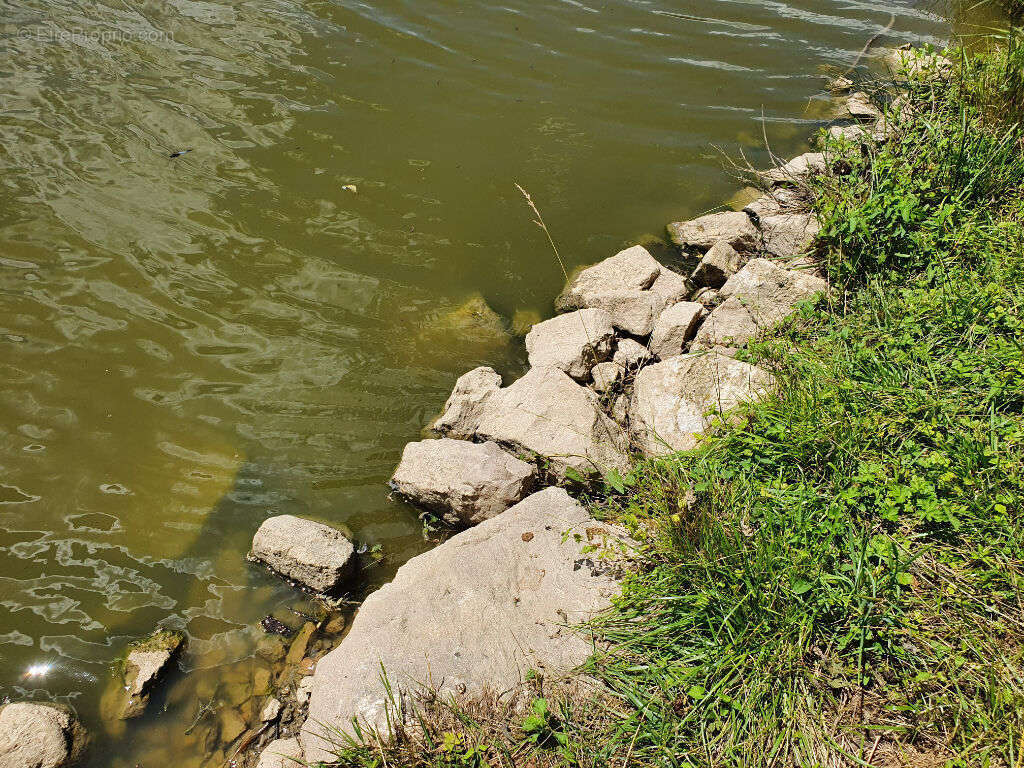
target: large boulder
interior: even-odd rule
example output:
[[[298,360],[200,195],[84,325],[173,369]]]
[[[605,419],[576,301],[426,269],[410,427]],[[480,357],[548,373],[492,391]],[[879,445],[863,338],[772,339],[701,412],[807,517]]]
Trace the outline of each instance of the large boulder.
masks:
[[[586,478],[598,476],[612,469],[625,471],[629,465],[626,453],[628,442],[620,427],[603,414],[598,396],[591,390],[584,388],[556,368],[534,368],[513,384],[490,397],[484,407],[476,432],[477,439],[494,441],[519,453],[533,454],[539,457],[556,480],[563,480],[573,474]]]
[[[87,745],[87,734],[73,713],[66,708],[50,704],[27,702],[15,702],[0,706],[0,768],[66,768],[76,763],[82,756]]]
[[[650,334],[655,319],[667,305],[679,300],[686,292],[685,278],[662,266],[642,246],[635,246],[577,273],[554,304],[559,312],[586,308],[602,310],[607,313],[614,327],[628,334],[643,336]]]
[[[153,692],[160,681],[167,673],[180,654],[185,644],[185,634],[179,631],[157,630],[145,639],[132,643],[124,660],[122,679],[115,681],[103,696],[102,705],[103,714],[106,719],[130,719],[138,717],[144,713]]]
[[[619,588],[612,562],[582,549],[617,539],[606,526],[589,518],[587,512],[562,489],[549,488],[527,498],[502,514],[455,536],[438,547],[408,561],[398,571],[393,581],[369,596],[359,610],[345,640],[316,665],[308,717],[299,736],[308,762],[329,759],[331,741],[337,742],[339,733],[353,735],[352,720],[358,721],[363,730],[387,731],[389,719],[410,716],[407,706],[419,692],[470,698],[489,694],[510,695],[517,691],[531,669],[539,671],[547,681],[556,681],[583,663],[593,650],[590,639],[572,628],[607,608]],[[389,701],[404,708],[401,714],[389,709]],[[390,697],[381,675],[391,688]]]
[[[720,241],[724,241],[739,252],[750,252],[756,249],[759,239],[757,228],[745,212],[724,212],[706,215],[690,221],[670,223],[667,228],[672,242],[684,250],[705,253]]]
[[[502,378],[491,367],[479,367],[466,373],[457,380],[452,393],[445,404],[443,412],[431,425],[431,429],[439,434],[462,439],[468,439],[474,434],[484,402],[501,388]]]
[[[760,258],[752,260],[739,272],[728,280],[719,292],[725,301],[711,313],[698,332],[692,345],[693,349],[708,349],[718,346],[735,347],[744,345],[761,330],[771,327],[793,313],[798,303],[810,300],[827,289],[827,283],[817,276],[801,271],[785,269],[766,259]]]
[[[255,768],[300,768],[306,764],[302,748],[297,738],[289,738],[272,740],[261,752]]]
[[[281,515],[266,519],[259,528],[253,539],[250,559],[260,561],[281,575],[317,593],[334,593],[342,587],[355,569],[356,556],[353,544],[342,532],[323,524],[289,515]]]
[[[473,525],[501,513],[522,499],[530,491],[537,473],[533,466],[510,455],[493,442],[479,444],[445,438],[410,443],[405,447],[400,463],[390,481],[391,487],[402,496],[423,507],[440,515],[452,524]]]
[[[692,449],[698,445],[699,438],[709,427],[712,414],[727,412],[744,402],[756,401],[773,386],[772,376],[762,369],[717,353],[695,353],[672,358],[641,370],[636,378],[628,412],[631,436],[635,446],[647,455],[656,456]]]
[[[786,213],[799,213],[808,211],[808,203],[803,193],[798,187],[783,185],[774,187],[768,192],[758,197],[746,205],[743,209],[756,223],[760,223],[761,218]]]
[[[535,325],[526,337],[525,343],[531,367],[553,367],[563,371],[578,381],[588,381],[592,367],[610,357],[614,333],[611,318],[604,310],[588,308],[557,316]]]
[[[665,310],[657,320],[650,341],[650,351],[663,360],[670,357],[682,354],[684,344],[693,337],[706,312],[702,304],[695,302],[680,302]]]

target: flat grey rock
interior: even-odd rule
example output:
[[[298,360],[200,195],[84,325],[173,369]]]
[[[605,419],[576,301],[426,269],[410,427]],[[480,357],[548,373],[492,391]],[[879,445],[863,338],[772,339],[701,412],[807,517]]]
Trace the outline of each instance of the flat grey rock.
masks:
[[[454,388],[445,405],[443,412],[431,425],[431,429],[438,434],[467,440],[474,434],[483,405],[488,398],[500,389],[502,381],[500,376],[491,367],[479,367],[466,373],[457,380]]]
[[[30,702],[13,702],[0,707],[0,768],[67,768],[78,762],[85,750],[87,743],[87,734],[73,713],[68,709],[53,705]]]
[[[764,395],[774,384],[772,377],[762,369],[711,351],[675,357],[642,369],[636,378],[628,412],[631,437],[635,446],[649,456],[658,456],[695,448],[710,424],[709,413],[726,413],[742,403],[755,401]]]
[[[690,221],[669,223],[668,230],[672,242],[685,250],[705,253],[720,241],[724,241],[738,251],[750,252],[756,249],[759,239],[758,229],[745,212],[724,212],[706,215]]]
[[[353,718],[365,729],[386,732],[388,698],[381,680],[383,668],[396,702],[406,706],[425,687],[447,697],[473,697],[488,693],[503,694],[518,690],[531,669],[541,672],[547,682],[559,679],[586,661],[592,650],[590,639],[572,628],[607,608],[620,587],[607,560],[580,551],[585,546],[616,538],[607,526],[589,518],[587,512],[562,489],[549,488],[531,496],[500,515],[455,536],[434,549],[411,559],[397,571],[394,580],[369,596],[359,610],[345,640],[317,664],[307,720],[300,735],[306,759],[313,762],[330,758],[324,729],[336,728],[351,735]]]
[[[565,479],[570,468],[582,477],[596,477],[612,469],[623,471],[628,469],[627,440],[623,431],[601,411],[598,394],[581,386],[558,368],[533,368],[520,379],[486,399],[476,433],[476,439],[494,441],[520,455],[532,454],[543,458],[548,469],[557,480]]]
[[[705,308],[698,302],[680,302],[665,310],[656,322],[649,346],[651,352],[660,358],[664,359],[682,354],[684,345],[693,337],[706,313]]]
[[[404,449],[401,461],[389,483],[397,493],[424,508],[440,515],[452,524],[474,525],[501,513],[522,499],[532,488],[536,475],[536,468],[502,450],[495,442],[481,444],[444,438],[410,443]]]
[[[342,532],[323,524],[289,515],[269,517],[263,522],[254,536],[250,558],[260,561],[281,575],[315,592],[330,593],[339,590],[355,570],[355,553],[353,544]]]
[[[622,251],[600,262],[582,270],[573,277],[558,301],[567,309],[575,309],[590,306],[586,302],[590,296],[612,290],[623,290],[640,291],[647,290],[659,275],[662,267],[644,247],[637,245]]]
[[[531,367],[553,367],[563,371],[575,380],[584,382],[588,380],[592,366],[610,358],[614,332],[610,315],[601,309],[587,308],[560,315],[535,325],[526,336],[525,342]]]

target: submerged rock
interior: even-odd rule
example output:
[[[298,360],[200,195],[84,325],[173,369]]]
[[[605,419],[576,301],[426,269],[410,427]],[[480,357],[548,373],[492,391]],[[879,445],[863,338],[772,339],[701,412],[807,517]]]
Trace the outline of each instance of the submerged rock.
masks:
[[[297,738],[289,738],[287,739],[278,739],[269,743],[260,754],[256,768],[297,768],[305,764],[303,751]],[[323,759],[329,759],[329,755]]]
[[[253,539],[250,558],[263,563],[279,574],[315,592],[330,593],[338,590],[353,573],[356,559],[354,546],[342,532],[323,524],[289,515],[281,515],[265,519]]]
[[[706,313],[703,305],[695,302],[680,302],[665,310],[658,319],[650,340],[650,351],[662,360],[682,354],[684,344],[692,338]]]
[[[139,717],[144,713],[154,689],[176,660],[185,644],[185,634],[176,631],[158,630],[148,637],[130,645],[124,661],[120,679],[114,681],[104,694],[101,703],[104,718],[108,720],[124,720]]]
[[[631,437],[635,446],[647,455],[656,456],[693,449],[698,445],[698,437],[706,431],[712,421],[709,414],[727,412],[742,403],[757,400],[774,385],[772,377],[764,370],[716,353],[698,353],[676,357],[642,369],[636,378],[628,413]]]
[[[494,442],[480,444],[445,438],[411,443],[404,448],[401,461],[390,481],[391,487],[402,496],[456,524],[475,525],[502,512],[522,499],[532,487],[536,474],[535,468],[500,449]]]
[[[724,241],[738,251],[749,252],[757,248],[758,240],[758,230],[747,214],[742,212],[724,212],[702,216],[690,221],[669,223],[668,229],[672,242],[685,250],[705,253],[720,241]]]
[[[353,718],[366,730],[387,731],[390,700],[381,675],[390,683],[396,705],[405,705],[419,692],[471,697],[489,692],[501,695],[517,691],[531,669],[553,682],[586,661],[592,650],[591,639],[570,628],[608,607],[619,588],[611,562],[580,553],[585,544],[601,545],[603,539],[615,539],[607,527],[589,518],[587,512],[562,489],[549,488],[531,496],[500,515],[455,536],[434,549],[411,559],[399,569],[393,581],[368,597],[357,614],[350,632],[338,647],[321,660],[314,676],[308,717],[300,735],[307,761],[330,759],[330,728],[351,735]],[[402,715],[391,710],[392,718],[410,715],[407,708]]]
[[[538,324],[527,334],[525,342],[531,367],[553,367],[561,370],[577,381],[585,382],[589,377],[591,368],[597,363],[605,360],[610,356],[614,332],[610,316],[604,310],[588,308],[555,317]]]
[[[461,439],[470,439],[475,432],[483,406],[489,397],[500,390],[502,378],[491,367],[479,367],[466,373],[457,380],[452,393],[445,404],[443,412],[431,425],[431,429],[438,434]]]
[[[0,706],[0,765],[4,768],[68,768],[79,761],[86,749],[88,738],[85,730],[76,717],[69,709],[57,705],[31,702],[15,702]]]
[[[805,272],[784,269],[765,259],[754,259],[727,281],[719,293],[726,300],[712,311],[699,330],[692,345],[693,349],[710,349],[717,346],[736,347],[744,345],[762,329],[769,328],[792,314],[799,302],[810,300],[828,288],[825,280]]]
[[[533,454],[542,458],[547,468],[557,480],[563,480],[573,473],[585,478],[597,476],[612,469],[623,471],[628,470],[629,462],[626,453],[627,439],[620,427],[602,413],[597,394],[581,386],[557,368],[534,368],[510,386],[492,395],[484,405],[476,433],[477,439],[490,440],[509,447],[517,453]]]

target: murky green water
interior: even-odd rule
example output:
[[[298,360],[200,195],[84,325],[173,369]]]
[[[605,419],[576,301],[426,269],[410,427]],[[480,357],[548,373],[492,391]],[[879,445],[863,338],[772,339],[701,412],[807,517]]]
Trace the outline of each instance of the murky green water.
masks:
[[[113,660],[127,642],[159,624],[188,631],[193,686],[252,653],[258,617],[294,604],[295,593],[243,560],[252,534],[266,516],[288,512],[348,526],[361,543],[382,546],[387,562],[365,573],[370,585],[427,546],[414,511],[387,498],[385,483],[402,449],[440,408],[456,376],[482,362],[514,375],[523,369],[522,344],[508,332],[477,328],[457,308],[481,295],[509,327],[516,312],[547,315],[563,280],[512,183],[529,188],[572,265],[601,259],[678,217],[712,210],[735,189],[718,151],[764,163],[763,127],[779,155],[797,152],[823,112],[820,67],[847,68],[866,39],[896,15],[896,38],[939,42],[948,29],[935,9],[907,0],[690,0],[674,3],[616,0],[302,2],[0,0],[0,372],[0,696],[67,699],[121,759],[96,749],[95,765],[169,765],[167,734],[182,731],[201,691],[181,687],[176,705],[105,737],[97,708]],[[45,675],[24,676],[33,665],[50,665]]]

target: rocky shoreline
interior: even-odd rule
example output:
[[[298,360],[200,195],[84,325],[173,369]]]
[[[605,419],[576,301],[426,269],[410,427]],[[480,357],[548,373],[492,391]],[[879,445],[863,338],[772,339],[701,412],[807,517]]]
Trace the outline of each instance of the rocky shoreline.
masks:
[[[518,696],[536,675],[553,684],[566,679],[593,653],[593,642],[574,629],[611,605],[634,544],[624,532],[593,518],[567,491],[628,472],[633,459],[690,450],[733,409],[769,394],[777,384],[770,372],[736,358],[742,347],[830,289],[812,258],[818,224],[810,208],[808,180],[843,163],[842,154],[812,151],[757,175],[762,192],[741,209],[668,224],[669,240],[695,266],[686,276],[666,266],[639,244],[575,273],[555,303],[559,315],[532,326],[525,339],[530,371],[507,386],[493,369],[482,366],[459,377],[441,415],[430,425],[437,438],[408,444],[390,482],[393,491],[463,531],[400,567],[393,581],[367,597],[340,643],[316,643],[317,633],[340,634],[345,622],[325,616],[305,623],[290,642],[274,642],[265,681],[252,684],[252,711],[218,727],[220,761],[269,768],[328,759],[341,739],[388,731],[430,697]],[[288,515],[263,521],[248,556],[304,590],[329,597],[346,588],[359,559],[349,538],[331,527]],[[0,706],[0,766],[69,767],[82,755],[87,737],[71,711],[47,705],[19,702]],[[182,650],[184,637],[160,631],[130,649],[108,705],[123,720],[143,713],[151,692]],[[847,97],[845,118],[828,131],[851,147],[886,140],[886,116],[862,93]],[[921,57],[903,53],[898,66],[910,70]]]

